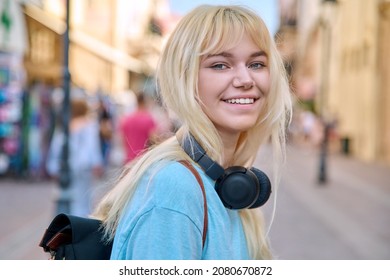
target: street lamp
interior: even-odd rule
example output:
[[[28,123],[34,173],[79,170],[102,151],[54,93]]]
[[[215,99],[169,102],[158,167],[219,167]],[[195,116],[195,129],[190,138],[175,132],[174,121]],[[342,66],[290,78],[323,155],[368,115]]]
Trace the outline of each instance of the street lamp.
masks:
[[[63,83],[64,97],[62,111],[62,127],[63,131],[64,139],[61,156],[61,165],[59,181],[60,189],[60,193],[57,202],[57,213],[70,213],[70,206],[71,198],[69,190],[70,182],[69,151],[69,131],[70,109],[70,84],[71,78],[69,68],[69,29],[70,7],[70,0],[65,0],[66,8],[66,28],[63,37],[63,45],[64,49],[63,60]]]
[[[329,83],[329,78],[331,55],[331,28],[329,20],[323,14],[321,20],[321,25],[323,33],[322,38],[322,56],[321,65],[322,67],[321,72],[322,78],[321,78],[320,101],[320,116],[323,127],[323,137],[320,149],[319,171],[318,174],[318,183],[323,184],[327,182],[327,159],[328,149],[329,135],[331,124],[329,118],[326,114],[325,109],[325,95],[327,94]],[[323,0],[322,3],[325,4],[337,4],[337,0]]]

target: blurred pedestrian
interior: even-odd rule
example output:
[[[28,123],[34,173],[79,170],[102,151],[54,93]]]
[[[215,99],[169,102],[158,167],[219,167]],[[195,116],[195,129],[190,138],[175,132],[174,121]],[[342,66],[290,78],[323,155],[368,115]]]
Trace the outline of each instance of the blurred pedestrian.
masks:
[[[137,108],[132,112],[122,118],[119,125],[120,135],[121,133],[123,147],[126,155],[125,164],[131,161],[143,152],[149,145],[153,143],[155,135],[157,125],[154,119],[152,114],[149,110],[146,98],[144,92],[139,92],[137,95]]]
[[[88,105],[85,99],[71,99],[71,119],[69,125],[69,156],[70,178],[70,183],[68,191],[71,198],[70,209],[70,214],[86,217],[91,214],[91,210],[93,205],[93,195],[95,184],[95,179],[101,177],[103,173],[103,158],[100,150],[98,122],[88,114]],[[64,141],[64,136],[63,131],[56,129],[50,145],[47,163],[47,170],[50,175],[55,178],[59,177],[61,171],[60,169],[62,157],[62,152]]]
[[[274,182],[278,182],[278,166],[283,160],[286,130],[291,114],[291,99],[284,65],[272,37],[263,21],[255,12],[241,6],[221,6],[201,5],[183,17],[171,34],[162,53],[157,73],[158,84],[163,103],[179,118],[182,124],[175,136],[149,149],[126,167],[118,182],[99,204],[94,216],[103,220],[106,237],[113,240],[111,259],[267,259],[272,257],[269,247],[260,208],[269,199],[270,185],[259,179],[258,170],[252,167],[261,145],[270,143],[273,148]],[[195,169],[199,176],[199,180],[189,171]],[[188,162],[187,169],[181,162]],[[204,192],[200,189],[203,182]]]
[[[302,128],[303,140],[306,142],[310,142],[313,131],[315,125],[316,119],[316,117],[313,112],[306,110],[305,110],[301,112],[301,120]]]
[[[98,113],[99,127],[99,134],[101,151],[104,163],[104,167],[108,167],[110,155],[112,145],[114,128],[113,117],[107,105],[101,98],[99,101]]]

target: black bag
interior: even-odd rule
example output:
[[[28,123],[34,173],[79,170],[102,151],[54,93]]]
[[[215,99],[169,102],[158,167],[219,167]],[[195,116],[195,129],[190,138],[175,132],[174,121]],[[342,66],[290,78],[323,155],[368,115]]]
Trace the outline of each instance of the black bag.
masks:
[[[57,215],[52,221],[44,234],[39,246],[43,248],[45,252],[49,252],[51,255],[51,259],[60,260],[66,259],[69,260],[106,260],[110,259],[112,246],[112,242],[107,242],[103,240],[103,233],[101,227],[101,221],[96,219],[74,216],[62,213]]]

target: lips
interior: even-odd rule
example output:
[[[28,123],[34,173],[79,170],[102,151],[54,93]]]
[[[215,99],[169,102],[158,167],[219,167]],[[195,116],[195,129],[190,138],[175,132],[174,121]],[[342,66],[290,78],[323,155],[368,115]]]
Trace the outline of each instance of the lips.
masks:
[[[255,100],[254,98],[233,98],[235,99],[230,99],[222,100],[225,102],[231,104],[252,104],[256,101]]]

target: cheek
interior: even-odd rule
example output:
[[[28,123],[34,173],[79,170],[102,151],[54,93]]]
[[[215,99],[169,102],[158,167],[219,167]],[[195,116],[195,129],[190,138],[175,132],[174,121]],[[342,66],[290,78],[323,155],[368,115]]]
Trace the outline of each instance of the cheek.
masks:
[[[209,75],[201,75],[200,73],[199,77],[198,84],[199,95],[200,99],[206,106],[211,102],[218,96],[219,88],[219,84],[215,79],[211,79]]]
[[[271,87],[271,78],[269,72],[266,72],[265,74],[260,77],[258,83],[259,87],[263,93],[264,95],[268,95],[269,92]]]

